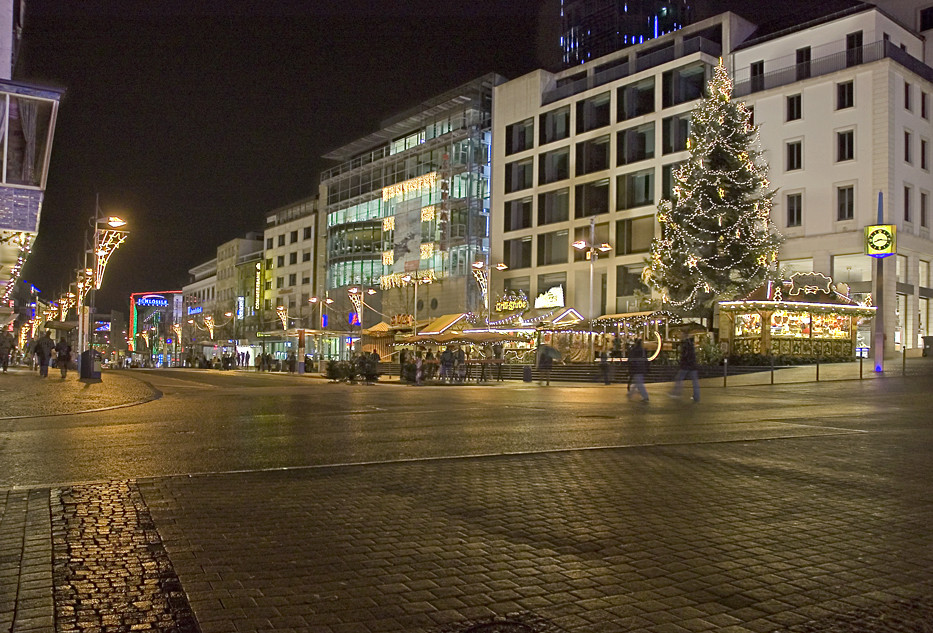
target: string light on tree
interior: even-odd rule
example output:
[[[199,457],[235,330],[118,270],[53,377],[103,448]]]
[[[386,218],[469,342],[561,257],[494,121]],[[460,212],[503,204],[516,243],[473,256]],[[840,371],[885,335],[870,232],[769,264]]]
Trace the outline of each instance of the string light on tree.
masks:
[[[661,236],[654,240],[642,279],[669,303],[690,310],[710,308],[715,301],[745,295],[771,277],[782,239],[770,219],[774,191],[770,189],[759,143],[757,127],[751,125],[749,112],[743,104],[731,101],[732,83],[721,60],[707,86],[707,95],[693,112],[688,143],[691,158],[675,171],[672,200],[662,200],[658,206],[658,220],[661,225]]]

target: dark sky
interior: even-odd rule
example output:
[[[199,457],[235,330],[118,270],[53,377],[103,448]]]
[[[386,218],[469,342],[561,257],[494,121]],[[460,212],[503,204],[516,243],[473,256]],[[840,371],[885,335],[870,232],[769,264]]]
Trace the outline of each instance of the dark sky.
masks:
[[[556,26],[543,17],[554,0],[408,0],[399,3],[374,0],[265,0],[261,2],[193,0],[28,0],[17,79],[60,86],[68,90],[61,103],[39,235],[22,277],[40,287],[46,299],[56,299],[73,277],[97,193],[104,213],[118,213],[130,222],[131,237],[112,258],[97,303],[99,308],[125,310],[130,292],[176,289],[188,281],[188,268],[214,257],[217,244],[261,228],[265,212],[316,193],[319,171],[333,165],[319,156],[378,128],[379,122],[427,98],[491,71],[512,78],[556,59]]]

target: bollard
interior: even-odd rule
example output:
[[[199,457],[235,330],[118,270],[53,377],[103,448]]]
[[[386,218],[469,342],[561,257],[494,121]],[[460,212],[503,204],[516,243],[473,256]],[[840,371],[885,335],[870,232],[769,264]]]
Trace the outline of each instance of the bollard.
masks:
[[[817,355],[816,360],[816,382],[820,381],[819,373],[820,375],[820,364],[819,359],[820,359],[819,355]]]
[[[771,367],[770,384],[774,386],[774,358],[772,353],[771,358]]]
[[[728,358],[724,358],[724,366],[723,385],[724,389],[727,385],[728,365]]]
[[[902,345],[902,358],[903,356],[902,365],[902,375],[906,377],[906,349],[907,351],[906,345]]]
[[[860,370],[859,375],[861,381],[863,378],[863,363],[864,357],[860,355],[859,358],[859,364]]]

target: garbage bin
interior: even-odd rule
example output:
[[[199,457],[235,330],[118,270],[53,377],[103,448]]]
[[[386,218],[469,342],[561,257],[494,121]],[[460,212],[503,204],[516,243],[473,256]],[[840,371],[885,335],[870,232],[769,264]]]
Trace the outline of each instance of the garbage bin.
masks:
[[[95,350],[86,350],[80,354],[80,369],[79,374],[81,379],[101,380],[101,354]]]
[[[525,365],[523,368],[523,382],[532,382],[532,367],[529,365]]]

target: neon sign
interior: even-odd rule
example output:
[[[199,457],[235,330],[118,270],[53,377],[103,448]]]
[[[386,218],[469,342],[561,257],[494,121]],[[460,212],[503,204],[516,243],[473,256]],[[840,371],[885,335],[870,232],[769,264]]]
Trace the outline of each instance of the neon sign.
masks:
[[[162,295],[151,294],[149,295],[144,295],[136,299],[136,306],[162,307],[168,307],[168,300]]]
[[[187,309],[187,313],[188,315],[192,315],[201,314],[203,310],[203,307],[199,306],[194,307],[190,306]]]

